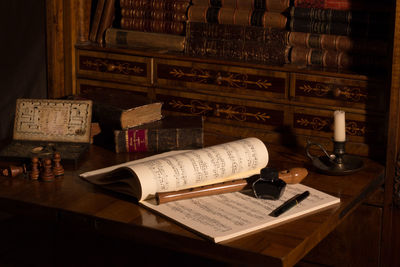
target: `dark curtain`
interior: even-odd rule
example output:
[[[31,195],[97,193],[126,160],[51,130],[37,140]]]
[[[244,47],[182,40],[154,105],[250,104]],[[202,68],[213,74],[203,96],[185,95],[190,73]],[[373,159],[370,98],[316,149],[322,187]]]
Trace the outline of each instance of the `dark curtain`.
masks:
[[[15,100],[18,98],[47,98],[46,68],[45,11],[45,1],[31,0],[0,0],[0,22],[1,36],[0,49],[1,53],[0,90],[1,94],[0,99],[0,140],[5,140],[12,137],[12,133],[15,110]]]

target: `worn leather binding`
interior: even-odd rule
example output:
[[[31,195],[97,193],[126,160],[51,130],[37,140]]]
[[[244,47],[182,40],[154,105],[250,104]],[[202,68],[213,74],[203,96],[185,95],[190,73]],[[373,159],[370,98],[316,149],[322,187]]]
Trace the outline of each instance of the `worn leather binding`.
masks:
[[[199,116],[170,116],[155,122],[146,124],[125,130],[118,130],[114,132],[115,142],[115,150],[117,153],[126,152],[158,152],[182,149],[194,149],[203,147],[203,119]]]
[[[277,65],[285,64],[286,36],[287,32],[283,30],[269,28],[222,24],[216,24],[196,22],[191,22],[188,24],[187,39],[185,50],[186,54],[193,56],[202,56],[235,60],[240,60],[252,62],[262,62]]]

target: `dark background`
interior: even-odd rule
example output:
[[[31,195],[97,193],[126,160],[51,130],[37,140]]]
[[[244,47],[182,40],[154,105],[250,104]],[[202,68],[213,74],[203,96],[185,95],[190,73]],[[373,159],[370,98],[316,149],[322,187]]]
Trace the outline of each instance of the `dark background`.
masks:
[[[47,98],[46,65],[46,43],[45,36],[46,24],[45,1],[29,0],[0,0],[0,30],[2,38],[0,44],[1,57],[0,86],[0,141],[6,140],[12,137],[12,133],[15,110],[15,100],[18,98]]]

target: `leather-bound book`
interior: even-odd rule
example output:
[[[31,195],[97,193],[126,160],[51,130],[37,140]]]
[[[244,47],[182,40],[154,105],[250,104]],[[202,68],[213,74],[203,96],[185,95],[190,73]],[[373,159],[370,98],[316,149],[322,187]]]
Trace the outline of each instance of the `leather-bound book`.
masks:
[[[155,122],[139,126],[125,130],[118,130],[114,131],[115,141],[115,150],[117,153],[126,152],[160,152],[172,150],[203,148],[203,120],[201,116],[170,116]]]
[[[203,6],[218,7],[222,7],[236,8],[237,2],[237,0],[192,0],[192,5],[195,6]],[[251,2],[253,1],[251,0],[242,0],[244,1]]]
[[[288,9],[290,5],[290,0],[192,0],[192,6],[202,6],[230,8],[243,9],[247,10],[248,9],[258,9],[273,12],[282,12]]]
[[[121,28],[127,30],[131,30],[149,32],[165,33],[166,34],[183,35],[185,32],[186,22],[171,21],[159,20],[148,19],[136,18],[125,18],[125,17],[121,19]]]
[[[158,20],[183,22],[187,20],[186,10],[181,12],[168,11],[164,10],[141,9],[134,9],[122,8],[121,11],[121,16],[127,18],[140,18]]]
[[[325,9],[311,8],[291,7],[290,12],[290,16],[293,18],[299,19],[321,21],[334,22],[351,23],[351,22],[368,24],[373,23],[387,23],[390,17],[388,12],[371,12],[356,10],[341,10]]]
[[[382,1],[368,0],[293,0],[293,7],[310,8],[326,9],[341,10],[364,10],[371,11],[369,10],[377,11],[375,10],[388,11],[390,7],[389,1],[384,1],[389,4],[387,5],[382,4]]]
[[[370,70],[381,69],[385,67],[384,59],[380,57],[352,54],[341,52],[334,51],[330,50],[325,50],[309,48],[296,47],[292,47],[289,52],[288,56],[289,62],[295,65],[302,66],[312,66],[328,68],[348,70]]]
[[[104,44],[104,35],[106,30],[112,26],[113,21],[115,17],[115,0],[106,0],[103,13],[99,27],[96,38],[97,43],[102,44]]]
[[[388,38],[389,28],[383,24],[375,23],[370,24],[358,23],[327,22],[325,21],[314,21],[302,19],[290,18],[289,27],[290,31],[298,32],[302,32],[324,34],[342,35],[358,37],[379,38]]]
[[[120,6],[121,8],[125,7],[134,8],[138,8],[143,7],[143,8],[148,6],[149,2],[148,0],[120,0]]]
[[[97,35],[99,28],[100,23],[104,8],[105,2],[105,0],[98,0],[93,18],[89,35],[89,40],[92,42],[96,42],[97,40]]]
[[[358,38],[354,38],[347,36],[340,35],[322,34],[317,34],[301,32],[288,32],[288,45],[293,46],[308,48],[324,49],[358,54],[362,54],[387,55],[388,51],[388,46],[386,41],[379,39]]]
[[[285,56],[287,32],[279,29],[237,25],[223,24],[216,24],[196,22],[190,22],[188,25],[185,53],[191,56],[208,57],[230,60],[237,60],[270,64],[275,65],[283,65],[285,62]]]
[[[133,127],[158,120],[162,117],[161,113],[162,103],[157,101],[153,103],[145,96],[137,93],[119,90],[115,90],[86,85],[81,87],[80,94],[74,97],[81,99],[88,99],[93,101],[93,120],[99,122],[102,132],[118,129],[125,129]]]
[[[286,28],[287,21],[287,17],[280,13],[276,12],[271,12],[263,10],[245,9],[235,9],[222,7],[222,8],[202,6],[191,6],[188,10],[188,22],[203,22],[210,23],[227,24],[240,25],[251,26],[268,27],[282,29]]]
[[[105,41],[108,46],[115,46],[127,48],[147,48],[164,50],[178,52],[182,52],[184,49],[186,39],[185,36],[167,34],[159,33],[138,31],[118,29],[114,28],[111,28],[106,31],[105,37]]]

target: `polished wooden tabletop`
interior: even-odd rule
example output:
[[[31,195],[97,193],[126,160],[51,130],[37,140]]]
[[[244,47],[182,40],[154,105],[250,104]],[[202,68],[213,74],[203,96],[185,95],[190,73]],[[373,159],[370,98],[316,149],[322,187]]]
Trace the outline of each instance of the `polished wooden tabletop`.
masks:
[[[302,183],[341,198],[340,204],[319,212],[268,229],[264,229],[235,239],[216,244],[203,238],[181,226],[142,207],[132,198],[104,190],[81,179],[78,175],[83,172],[100,168],[146,156],[146,154],[117,154],[103,148],[93,145],[80,161],[77,169],[71,164],[65,163],[65,175],[52,182],[35,181],[19,176],[14,178],[0,177],[0,210],[32,217],[90,228],[99,233],[114,237],[128,238],[147,245],[153,245],[160,248],[166,247],[170,249],[233,264],[239,263],[272,266],[293,266],[327,235],[349,214],[383,183],[384,167],[380,164],[365,158],[365,168],[355,174],[343,176],[329,176],[316,173],[303,153],[277,146],[267,146],[270,154],[270,166],[280,169],[296,167],[307,167],[309,174]]]

